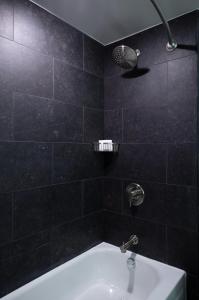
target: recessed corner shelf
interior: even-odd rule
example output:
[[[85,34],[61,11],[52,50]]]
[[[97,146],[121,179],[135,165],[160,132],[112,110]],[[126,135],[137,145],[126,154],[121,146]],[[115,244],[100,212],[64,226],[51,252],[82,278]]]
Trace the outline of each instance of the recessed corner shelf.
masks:
[[[98,142],[95,142],[93,143],[94,147],[94,151],[97,152],[105,152],[114,153],[118,152],[119,148],[119,144],[114,142],[110,143],[104,143],[102,144],[97,141]]]

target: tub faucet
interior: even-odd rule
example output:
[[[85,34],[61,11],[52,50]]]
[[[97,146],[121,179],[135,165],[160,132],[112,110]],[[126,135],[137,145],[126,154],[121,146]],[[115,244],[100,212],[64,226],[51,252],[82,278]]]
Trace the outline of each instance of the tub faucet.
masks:
[[[131,235],[129,241],[125,243],[123,242],[122,246],[120,246],[121,253],[126,253],[127,250],[133,245],[137,245],[139,241],[138,237],[135,235]]]

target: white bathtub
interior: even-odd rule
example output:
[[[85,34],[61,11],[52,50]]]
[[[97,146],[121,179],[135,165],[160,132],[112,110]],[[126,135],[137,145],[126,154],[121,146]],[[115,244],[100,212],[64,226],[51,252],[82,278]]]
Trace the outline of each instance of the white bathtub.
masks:
[[[81,255],[71,260],[31,282],[2,298],[4,300],[112,300],[186,300],[186,286],[185,279],[186,275],[184,271],[147,258],[139,255],[135,255],[135,260],[136,264],[134,270],[129,271],[127,267],[127,259],[133,255],[130,251],[123,255],[120,251],[119,248],[106,243],[102,243]]]

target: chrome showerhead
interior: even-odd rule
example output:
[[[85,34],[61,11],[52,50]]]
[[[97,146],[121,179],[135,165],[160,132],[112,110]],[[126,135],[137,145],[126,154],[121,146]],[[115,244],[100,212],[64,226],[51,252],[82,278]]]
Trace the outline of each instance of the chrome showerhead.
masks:
[[[123,45],[119,46],[116,46],[118,47],[114,48],[112,55],[114,62],[121,67],[125,69],[131,69],[131,70],[136,67],[138,59],[139,54],[140,56],[140,52],[139,50],[135,50],[127,46]]]

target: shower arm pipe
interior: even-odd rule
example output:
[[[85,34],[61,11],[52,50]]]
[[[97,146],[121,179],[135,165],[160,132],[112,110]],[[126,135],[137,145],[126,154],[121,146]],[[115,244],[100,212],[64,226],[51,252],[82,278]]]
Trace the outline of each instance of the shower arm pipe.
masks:
[[[166,29],[168,37],[168,42],[166,46],[166,48],[168,51],[172,51],[176,49],[177,47],[177,42],[173,39],[169,24],[168,23],[165,18],[160,8],[156,2],[154,1],[156,0],[150,0],[157,12]]]

